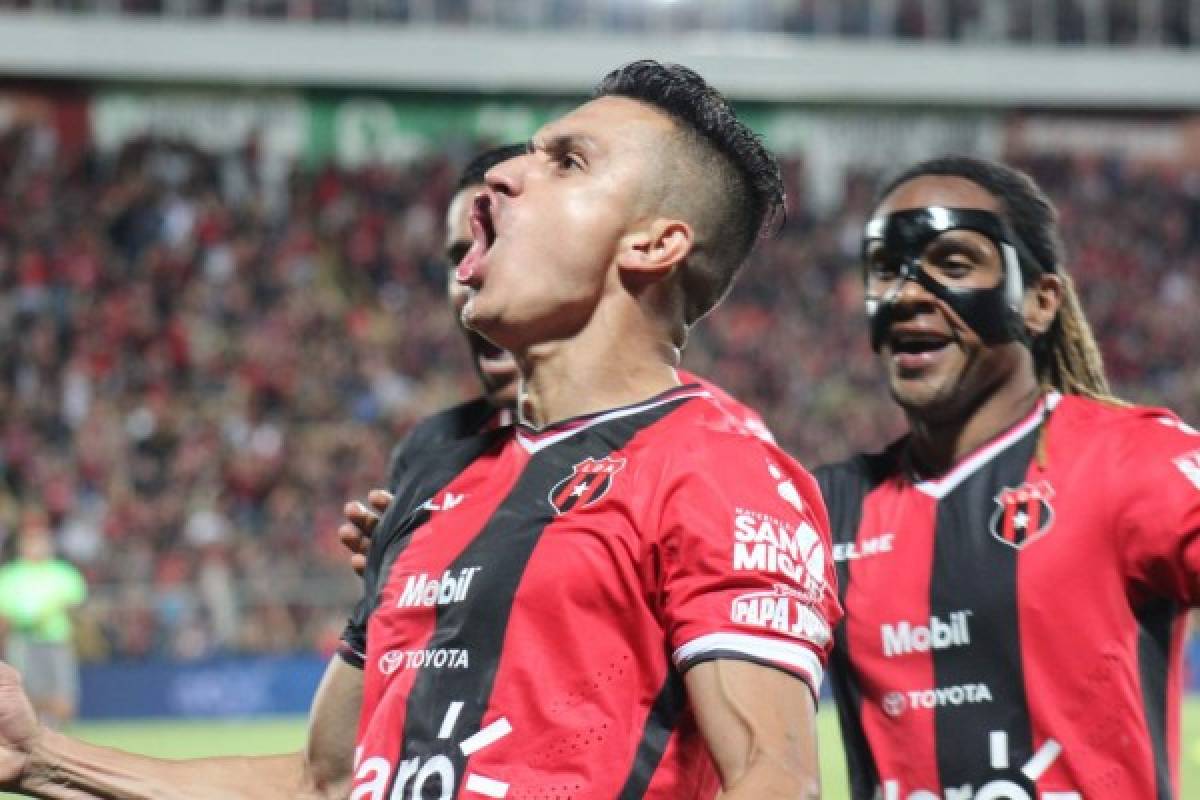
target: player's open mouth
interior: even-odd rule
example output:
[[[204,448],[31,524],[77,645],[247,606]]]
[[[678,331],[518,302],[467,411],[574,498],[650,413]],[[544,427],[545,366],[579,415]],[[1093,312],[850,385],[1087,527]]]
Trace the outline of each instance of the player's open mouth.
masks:
[[[473,239],[472,245],[459,263],[456,272],[456,280],[460,283],[477,289],[481,284],[483,276],[483,259],[496,240],[496,235],[492,212],[492,200],[486,192],[482,192],[475,197],[470,217],[470,223]]]
[[[930,363],[947,349],[953,341],[952,337],[934,331],[922,330],[894,330],[888,335],[887,346],[894,360],[902,367],[919,367]]]

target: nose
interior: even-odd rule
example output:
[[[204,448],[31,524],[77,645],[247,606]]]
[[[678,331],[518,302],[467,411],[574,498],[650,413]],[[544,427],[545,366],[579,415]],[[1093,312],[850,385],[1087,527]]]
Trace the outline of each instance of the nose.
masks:
[[[507,160],[493,166],[485,175],[485,182],[490,189],[497,193],[509,196],[518,194],[522,185],[525,166],[529,160],[529,155],[522,155]]]
[[[878,297],[876,308],[889,307],[892,318],[908,318],[930,312],[938,306],[938,298],[919,282],[913,268],[907,266],[896,277],[895,281]]]

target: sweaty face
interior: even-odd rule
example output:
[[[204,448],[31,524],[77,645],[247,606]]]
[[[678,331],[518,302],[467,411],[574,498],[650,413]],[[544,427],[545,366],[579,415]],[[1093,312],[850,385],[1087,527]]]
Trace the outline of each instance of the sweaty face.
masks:
[[[484,189],[482,185],[465,187],[453,197],[447,211],[444,255],[447,262],[447,296],[456,319],[462,326],[462,312],[471,291],[456,280],[456,269],[473,243],[470,219],[473,197]],[[493,344],[474,331],[463,328],[470,350],[472,362],[491,404],[498,408],[512,407],[516,401],[518,381],[517,365],[511,354]]]
[[[474,245],[459,268],[458,279],[472,290],[462,312],[465,325],[518,353],[537,345],[573,337],[596,320],[596,310],[606,295],[621,289],[614,265],[620,239],[637,217],[642,195],[642,177],[654,156],[654,151],[674,129],[668,117],[635,100],[609,96],[589,102],[537,132],[529,153],[494,167],[487,175],[488,190],[473,208]]]
[[[949,422],[973,412],[995,389],[1010,379],[1019,367],[1022,344],[1013,342],[989,347],[949,306],[910,279],[898,285],[894,266],[876,250],[867,249],[867,295],[882,296],[891,289],[897,289],[892,323],[881,341],[880,354],[893,398],[912,416],[932,421]],[[982,234],[965,230],[951,230],[930,241],[922,253],[922,268],[946,287],[984,289],[997,286],[1003,279],[1002,255],[993,242]],[[999,202],[987,191],[966,179],[946,176],[923,176],[902,184],[884,199],[872,216],[933,206],[1002,212]]]

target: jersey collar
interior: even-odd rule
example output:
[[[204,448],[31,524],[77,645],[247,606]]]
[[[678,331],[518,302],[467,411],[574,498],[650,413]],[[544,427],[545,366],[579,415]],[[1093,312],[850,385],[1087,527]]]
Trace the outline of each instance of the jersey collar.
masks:
[[[1062,396],[1057,392],[1049,392],[1041,398],[1029,414],[1006,431],[1002,433],[967,456],[949,471],[937,479],[919,480],[915,482],[915,488],[923,493],[940,500],[956,488],[969,477],[1042,423],[1049,412],[1056,407]]]
[[[687,384],[669,389],[644,401],[634,404],[569,418],[541,428],[536,429],[522,422],[516,423],[516,439],[528,453],[532,454],[590,428],[611,420],[633,415],[674,401],[695,397],[713,397],[710,392],[698,384]]]

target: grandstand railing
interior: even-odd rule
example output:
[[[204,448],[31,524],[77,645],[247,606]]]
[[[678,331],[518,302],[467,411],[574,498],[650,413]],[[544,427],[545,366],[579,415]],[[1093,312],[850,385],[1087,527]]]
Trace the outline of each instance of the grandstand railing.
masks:
[[[1200,0],[740,0],[736,3],[725,0],[0,0],[0,11],[117,16],[155,16],[176,19],[267,19],[295,22],[379,22],[409,25],[531,30],[582,30],[598,32],[781,32],[813,37],[995,44],[1200,48]]]

